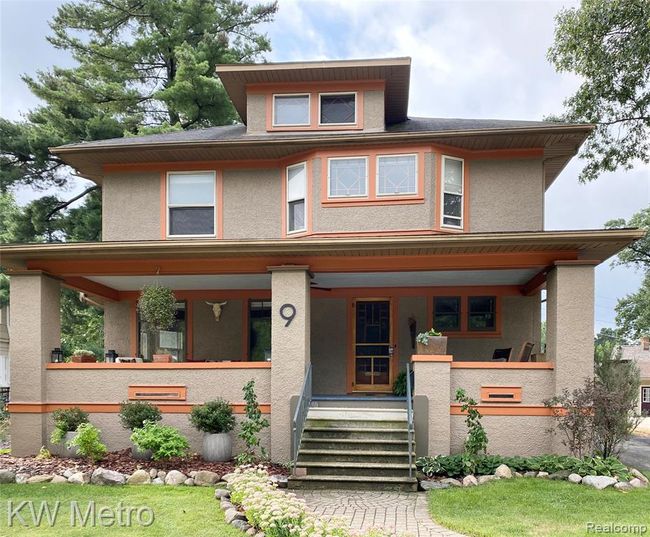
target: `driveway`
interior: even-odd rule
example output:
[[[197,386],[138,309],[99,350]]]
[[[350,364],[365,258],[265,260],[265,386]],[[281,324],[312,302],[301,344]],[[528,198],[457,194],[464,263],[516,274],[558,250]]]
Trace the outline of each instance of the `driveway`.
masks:
[[[621,451],[620,456],[621,461],[628,465],[641,470],[650,471],[650,436],[640,435],[634,435],[629,441],[625,443]]]

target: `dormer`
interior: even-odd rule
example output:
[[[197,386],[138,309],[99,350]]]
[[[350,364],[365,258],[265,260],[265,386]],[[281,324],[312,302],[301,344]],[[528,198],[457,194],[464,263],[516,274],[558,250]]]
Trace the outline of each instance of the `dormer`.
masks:
[[[283,132],[382,132],[390,125],[405,121],[407,117],[410,71],[410,58],[385,59],[303,62],[234,65],[230,64],[217,66],[217,70],[222,82],[243,122],[247,127],[247,133],[256,135]]]

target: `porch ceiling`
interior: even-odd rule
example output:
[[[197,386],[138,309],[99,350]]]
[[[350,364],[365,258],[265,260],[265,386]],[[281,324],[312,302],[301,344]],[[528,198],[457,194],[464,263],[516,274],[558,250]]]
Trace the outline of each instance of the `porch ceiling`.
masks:
[[[466,286],[503,285],[523,285],[537,273],[538,269],[493,270],[433,271],[338,273],[314,273],[313,286],[321,288],[364,288],[409,287]],[[157,281],[176,290],[230,290],[271,289],[271,274],[256,274],[222,275],[212,274],[210,275],[172,275],[150,276],[92,276],[87,279],[119,291],[135,291],[141,289],[145,284]]]

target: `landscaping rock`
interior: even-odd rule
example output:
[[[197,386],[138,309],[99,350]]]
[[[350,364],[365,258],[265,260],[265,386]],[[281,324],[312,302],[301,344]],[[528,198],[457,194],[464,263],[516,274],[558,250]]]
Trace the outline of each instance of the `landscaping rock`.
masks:
[[[132,475],[127,478],[126,483],[130,485],[134,485],[149,484],[151,483],[151,478],[149,473],[145,470],[140,469],[135,471]]]
[[[66,478],[60,475],[55,475],[50,482],[51,483],[67,483],[68,481]]]
[[[216,489],[215,492],[215,498],[217,499],[228,498],[230,497],[230,493],[228,490],[224,489]]]
[[[246,531],[246,534],[252,537],[256,535],[257,530],[255,528],[251,527]]]
[[[650,484],[650,482],[646,476],[638,470],[634,468],[630,468],[629,471],[632,476],[637,479],[638,479],[646,485]]]
[[[468,475],[463,478],[462,483],[464,487],[474,486],[478,485],[478,481],[474,475]]]
[[[563,470],[556,472],[549,475],[549,479],[554,480],[567,480],[571,472],[567,470]]]
[[[648,486],[644,482],[637,478],[632,478],[629,483],[632,487],[637,488],[644,488]],[[18,481],[18,475],[17,477],[17,483]]]
[[[448,484],[453,487],[462,487],[462,482],[456,479],[452,478],[445,478],[439,482]]]
[[[477,481],[479,485],[485,484],[485,483],[496,480],[497,480],[501,479],[495,475],[486,475],[482,476],[479,476]]]
[[[235,477],[235,474],[231,473],[229,473],[222,476],[221,479],[227,483],[233,478]]]
[[[46,474],[42,475],[37,475],[27,478],[26,483],[31,484],[45,483],[50,482],[53,478],[54,476],[49,474]]]
[[[441,481],[428,480],[424,480],[419,483],[421,489],[425,491],[437,489],[445,489],[450,487],[450,485],[446,483],[442,483]]]
[[[499,478],[506,479],[511,479],[513,476],[512,470],[506,465],[504,464],[500,464],[495,471],[494,475]]]
[[[535,471],[528,471],[523,474],[523,476],[526,478],[533,478],[537,476],[537,472]]]
[[[240,530],[245,532],[252,527],[250,525],[246,520],[234,519],[230,524],[234,527]]]
[[[230,501],[230,500],[226,498],[222,498],[220,502],[220,506],[222,510],[226,511],[230,509],[234,508],[234,506]]]
[[[15,472],[12,471],[7,469],[3,469],[1,470],[0,471],[0,484],[15,483],[16,481],[16,476]]]
[[[168,473],[167,473],[164,479],[165,485],[176,486],[183,484],[187,478],[183,473],[177,470],[172,470]]]
[[[87,472],[77,472],[68,477],[68,482],[72,484],[76,484],[81,485],[90,483],[91,475]]]
[[[16,475],[16,483],[19,484],[26,484],[29,477],[30,477],[29,474],[23,473],[19,473],[17,474]]]
[[[63,474],[63,478],[64,476],[67,480],[68,479],[73,475],[77,472],[76,471],[71,469],[66,469]]]
[[[192,478],[187,478],[184,482],[183,484],[186,486],[195,486],[195,480]]]
[[[158,470],[153,468],[149,470],[149,475],[151,479],[155,479],[156,478],[158,474]]]
[[[568,481],[572,483],[577,484],[581,483],[582,479],[582,478],[579,474],[573,473],[571,473],[567,478]]]
[[[245,516],[233,507],[225,511],[224,516],[226,523],[230,524],[235,520],[246,520]]]
[[[118,472],[111,470],[106,469],[99,467],[93,471],[90,481],[92,484],[113,486],[114,485],[124,485],[126,481],[124,475]]]
[[[617,482],[615,478],[607,476],[585,476],[582,480],[582,484],[586,485],[591,486],[599,490],[602,490],[610,486],[612,486]]]
[[[539,478],[548,478],[550,473],[541,471],[539,472],[538,472],[536,477]]]
[[[219,475],[215,472],[204,470],[199,471],[194,471],[190,473],[190,477],[194,478],[194,484],[198,486],[212,486],[216,484],[221,479]]]
[[[515,472],[514,475],[514,477],[519,478],[523,477],[523,474],[519,472]]]
[[[271,483],[275,484],[278,488],[287,488],[288,484],[288,480],[285,476],[275,474],[277,475],[271,475],[270,478]]]
[[[164,481],[161,478],[157,477],[151,481],[151,484],[156,485],[164,485]]]
[[[166,478],[167,472],[162,470],[159,470],[157,473],[157,477],[163,480]]]
[[[626,492],[634,489],[634,488],[629,482],[623,481],[622,482],[618,482],[613,485],[614,489],[624,492]]]

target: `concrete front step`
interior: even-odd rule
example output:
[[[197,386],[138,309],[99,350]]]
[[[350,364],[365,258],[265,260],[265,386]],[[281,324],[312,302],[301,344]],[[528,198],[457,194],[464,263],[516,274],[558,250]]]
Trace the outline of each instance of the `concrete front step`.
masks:
[[[326,420],[343,421],[392,422],[407,422],[407,411],[404,409],[382,408],[343,408],[321,407],[311,407],[308,412],[307,420]]]
[[[358,428],[365,429],[369,428],[378,429],[382,428],[389,429],[400,429],[407,430],[407,421],[398,419],[388,420],[371,420],[360,418],[353,418],[343,417],[326,419],[309,415],[305,423],[306,428],[316,427],[330,429],[343,429]]]
[[[365,461],[357,462],[320,462],[302,462],[298,463],[298,468],[305,469],[306,475],[355,476],[384,477],[403,477],[408,476],[408,471],[409,467],[408,463],[389,463],[385,462],[373,463]]]
[[[383,438],[379,439],[349,438],[307,438],[303,437],[301,447],[308,449],[315,449],[326,450],[330,449],[337,450],[357,450],[368,451],[372,450],[393,451],[403,451],[408,452],[408,439],[393,439]]]
[[[403,450],[399,451],[395,450],[382,451],[374,450],[348,450],[320,449],[305,449],[301,448],[299,452],[298,461],[298,466],[303,462],[348,462],[395,463],[408,463],[408,450]],[[411,458],[415,458],[414,451]]]
[[[405,397],[385,396],[378,396],[368,397],[360,396],[344,397],[344,398],[333,396],[319,396],[317,395],[312,397],[311,404],[314,407],[323,407],[348,409],[355,408],[385,408],[406,409],[406,404]]]
[[[417,491],[418,483],[416,477],[395,477],[347,476],[308,475],[299,477],[293,476],[288,479],[288,487],[294,489],[345,489],[362,490],[385,491]]]
[[[356,438],[357,439],[378,440],[387,439],[404,440],[408,440],[408,432],[406,428],[358,427],[329,427],[309,426],[304,429],[303,438],[336,439]]]

